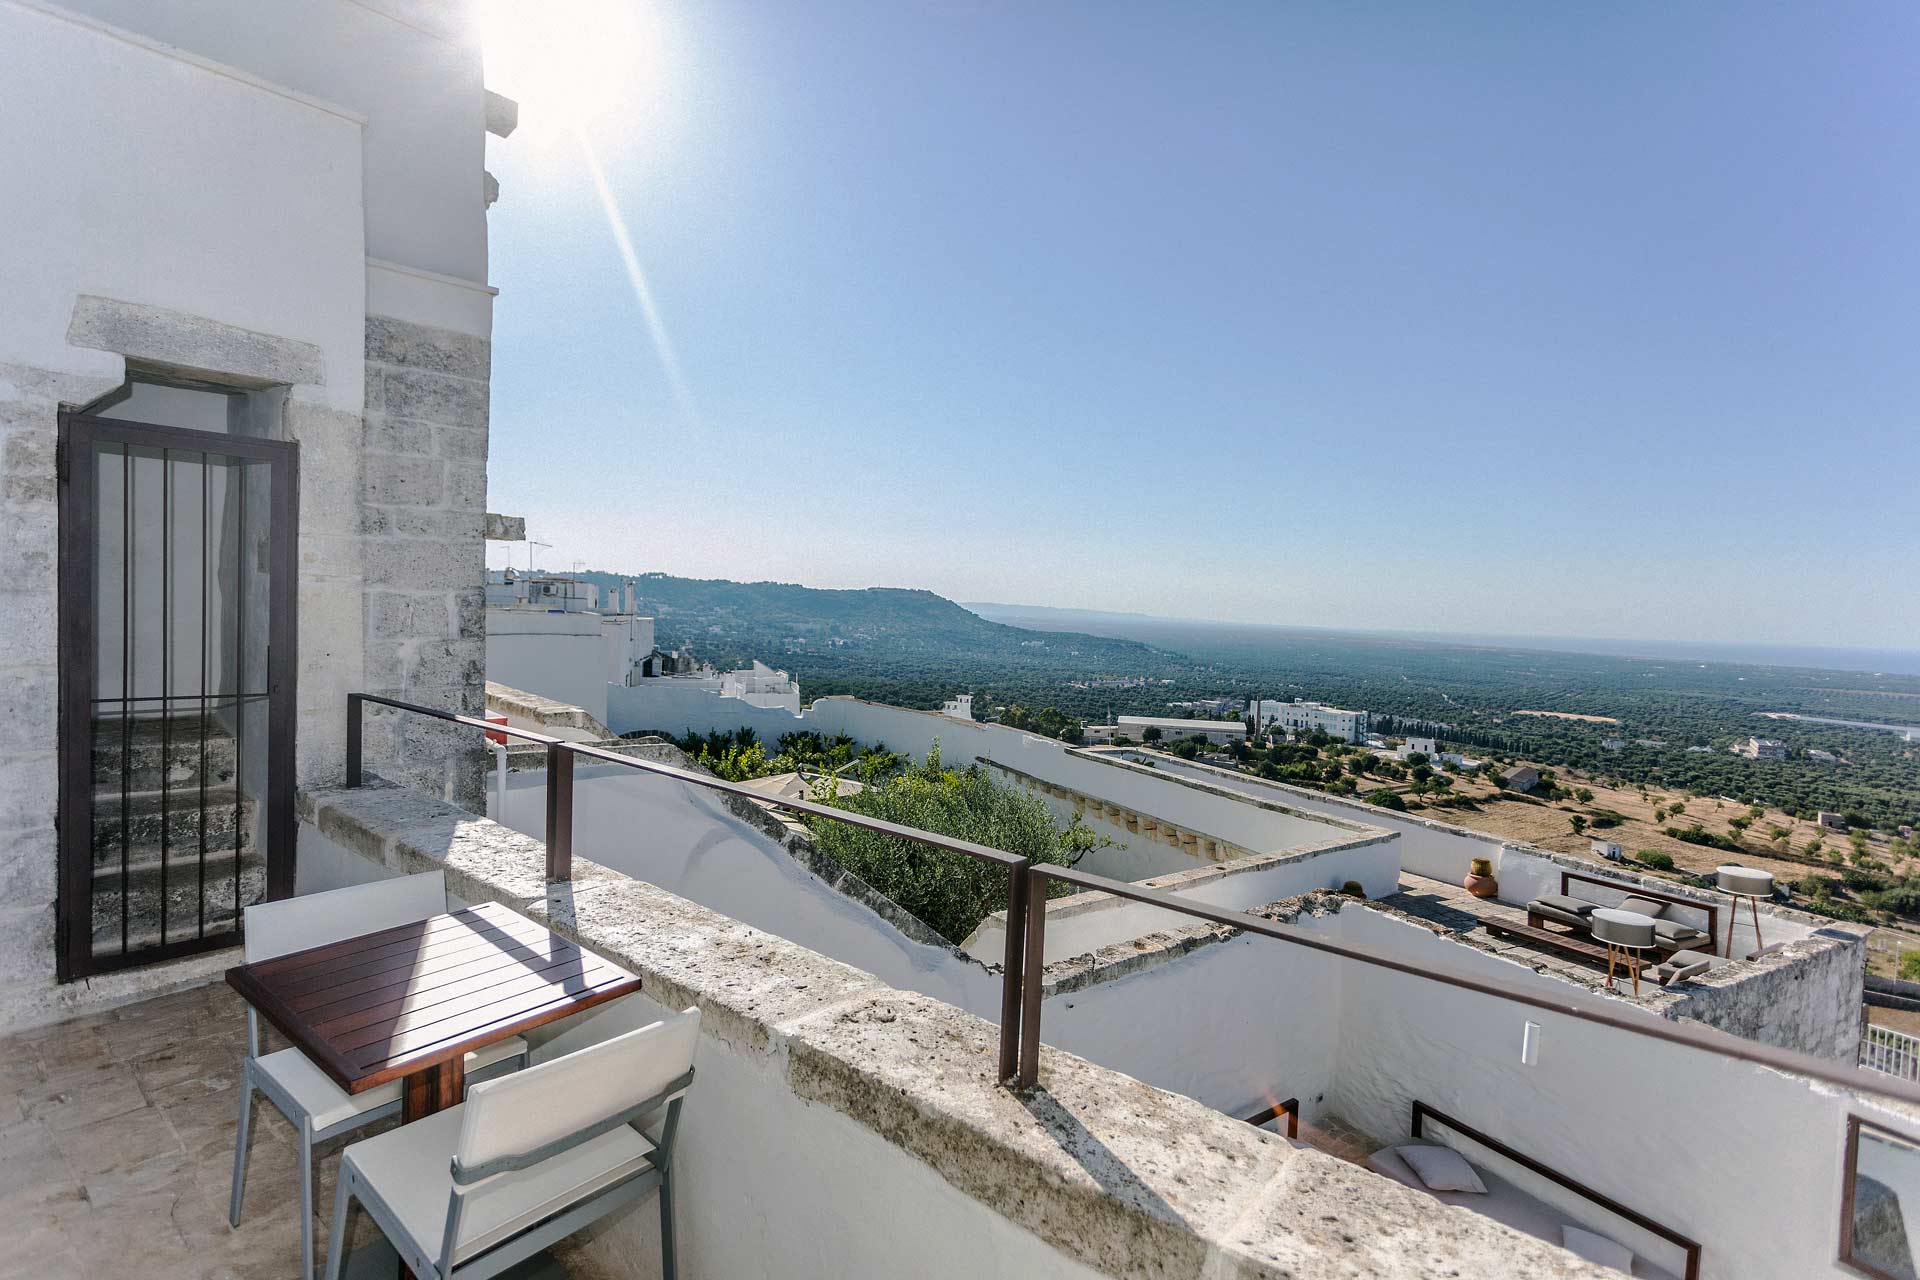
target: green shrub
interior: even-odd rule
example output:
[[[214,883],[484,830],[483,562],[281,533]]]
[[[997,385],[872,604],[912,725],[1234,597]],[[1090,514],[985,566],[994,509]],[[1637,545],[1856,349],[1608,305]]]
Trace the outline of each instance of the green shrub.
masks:
[[[1848,868],[1842,872],[1841,879],[1848,889],[1858,893],[1883,891],[1889,888],[1889,882],[1882,877],[1860,868]]]
[[[1661,851],[1650,849],[1641,849],[1637,855],[1638,859],[1642,864],[1655,869],[1666,871],[1672,870],[1675,865],[1673,857]]]
[[[1920,981],[1920,950],[1909,950],[1903,952],[1900,957],[1898,969],[1899,978],[1906,981]]]
[[[915,828],[974,842],[1038,862],[1069,865],[1102,842],[1077,818],[1063,830],[1039,797],[996,782],[976,765],[960,771],[943,767],[937,746],[925,761],[860,792],[821,802]],[[826,819],[807,819],[815,844],[823,853],[956,944],[963,941],[988,914],[1005,907],[1007,871],[996,865]],[[1058,882],[1049,889],[1053,897],[1072,891]]]
[[[1900,887],[1867,894],[1865,898],[1868,904],[1878,909],[1902,916],[1920,916],[1920,889]]]
[[[1341,885],[1340,893],[1364,900],[1365,896],[1364,888],[1358,880],[1348,880]]]
[[[1366,802],[1385,809],[1400,811],[1405,811],[1407,807],[1405,800],[1395,791],[1385,788],[1380,788],[1367,793],[1363,798]]]

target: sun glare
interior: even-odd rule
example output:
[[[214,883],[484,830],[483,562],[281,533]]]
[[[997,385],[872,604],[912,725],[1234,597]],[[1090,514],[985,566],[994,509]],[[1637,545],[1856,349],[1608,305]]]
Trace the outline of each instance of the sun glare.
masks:
[[[557,126],[561,131],[582,128],[612,114],[627,116],[646,111],[662,80],[662,42],[658,7],[643,0],[483,0],[477,13],[488,87],[519,101],[528,124]]]

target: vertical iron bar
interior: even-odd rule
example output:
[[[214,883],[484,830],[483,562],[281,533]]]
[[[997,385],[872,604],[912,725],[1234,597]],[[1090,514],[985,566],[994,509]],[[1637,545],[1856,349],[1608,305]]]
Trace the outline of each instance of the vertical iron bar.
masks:
[[[1024,970],[1029,860],[1024,859],[1009,870],[1002,990],[998,1080],[1004,1083],[1014,1078],[1018,1071],[1020,1018],[1024,996]]]
[[[131,542],[133,478],[130,445],[123,444],[122,613],[122,652],[121,721],[122,735],[121,786],[121,872],[120,883],[122,956],[128,952],[130,906],[128,896],[130,857],[131,705],[133,672],[131,659],[132,561]]]
[[[198,796],[198,854],[196,896],[197,937],[205,937],[205,877],[208,832],[207,827],[208,810],[207,781],[210,660],[209,655],[210,609],[209,561],[211,456],[203,451],[201,456],[202,504],[200,575],[201,586],[199,683],[200,687]]]
[[[347,702],[345,787],[356,788],[363,784],[362,729],[364,712],[362,695],[358,693],[349,693]]]
[[[242,808],[245,780],[241,765],[246,710],[245,647],[246,549],[247,545],[246,498],[249,464],[241,460],[235,467],[238,479],[235,593],[236,607],[234,681],[235,705],[234,746],[234,827],[232,839],[232,864],[234,927],[239,929],[242,909],[241,896],[242,850],[244,835]]]
[[[547,747],[546,823],[547,879],[550,884],[571,881],[571,841],[574,794],[573,789],[574,759],[572,751],[557,743]]]
[[[171,450],[162,448],[162,594],[161,605],[161,748],[160,757],[161,805],[159,939],[162,946],[167,942],[168,882],[168,866],[170,858],[170,791],[169,777],[171,758],[171,645]]]
[[[1039,1066],[1041,1006],[1044,983],[1044,940],[1046,909],[1046,881],[1044,867],[1036,865],[1028,868],[1027,913],[1023,983],[1019,1032],[1020,1048],[1016,1087],[1026,1089],[1036,1086]]]

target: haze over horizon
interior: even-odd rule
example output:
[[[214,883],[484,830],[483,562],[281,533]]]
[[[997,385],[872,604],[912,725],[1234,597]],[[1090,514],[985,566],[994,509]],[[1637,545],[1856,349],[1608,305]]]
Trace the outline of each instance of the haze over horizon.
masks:
[[[1919,474],[1920,318],[1919,170],[1889,161],[1920,144],[1913,62],[1920,10],[1849,3],[1805,9],[1268,6],[1206,10],[998,4],[628,7],[603,2],[503,11],[489,47],[489,83],[521,101],[521,129],[488,149],[503,194],[490,215],[497,302],[490,506],[526,518],[548,565],[619,562],[690,576],[925,587],[949,598],[1370,630],[1895,648],[1920,637],[1920,537],[1894,479]]]

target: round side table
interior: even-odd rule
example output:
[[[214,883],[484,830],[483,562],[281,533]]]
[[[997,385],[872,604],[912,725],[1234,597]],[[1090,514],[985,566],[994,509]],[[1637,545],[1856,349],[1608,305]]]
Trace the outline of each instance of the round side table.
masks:
[[[1607,989],[1614,990],[1614,969],[1617,956],[1625,955],[1624,963],[1631,973],[1634,997],[1638,997],[1638,978],[1642,963],[1641,952],[1656,947],[1655,921],[1651,916],[1616,908],[1597,908],[1590,915],[1592,937],[1607,945],[1608,963]]]
[[[1758,900],[1772,897],[1774,881],[1772,872],[1730,864],[1717,867],[1716,874],[1718,888],[1733,897],[1732,912],[1729,917],[1725,955],[1730,958],[1738,903],[1741,898],[1748,900],[1756,934],[1756,952],[1763,945],[1757,908]]]

